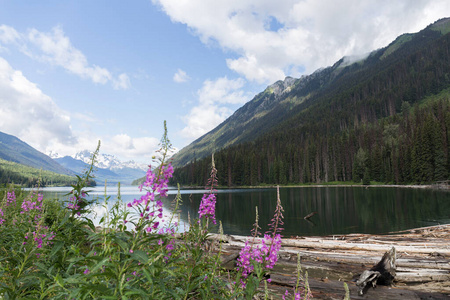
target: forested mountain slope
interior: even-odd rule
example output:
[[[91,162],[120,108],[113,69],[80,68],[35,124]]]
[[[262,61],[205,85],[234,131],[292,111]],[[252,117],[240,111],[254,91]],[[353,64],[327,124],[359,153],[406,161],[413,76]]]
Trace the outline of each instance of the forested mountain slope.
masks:
[[[373,52],[363,60],[351,64],[344,58],[332,66],[296,80],[288,78],[269,87],[215,129],[181,151],[174,159],[178,167],[192,161],[175,172],[175,180],[184,184],[203,184],[206,177],[210,158],[200,159],[214,151],[222,185],[251,185],[263,183],[297,183],[358,180],[362,179],[396,183],[427,182],[447,179],[449,171],[448,145],[450,125],[449,94],[450,82],[450,19],[443,19],[415,34],[402,35],[385,48]]]
[[[2,132],[0,132],[0,159],[17,163],[35,168],[40,169],[51,171],[56,173],[68,175],[74,175],[74,173],[66,169],[48,156],[38,151],[16,137]]]
[[[54,186],[69,186],[76,183],[76,177],[56,173],[51,171],[39,169],[16,163],[0,159],[0,186],[10,184],[19,185],[23,187],[35,187],[37,186],[41,187]],[[91,182],[88,184],[95,184],[95,182]]]

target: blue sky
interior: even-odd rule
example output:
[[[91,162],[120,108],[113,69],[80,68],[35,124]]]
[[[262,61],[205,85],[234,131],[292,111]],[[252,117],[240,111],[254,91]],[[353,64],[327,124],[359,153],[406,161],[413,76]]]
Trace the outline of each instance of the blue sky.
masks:
[[[162,135],[163,121],[167,120],[170,138],[175,148],[182,148],[219,124],[268,85],[287,76],[299,77],[332,64],[343,56],[360,55],[386,45],[402,33],[415,32],[442,17],[450,16],[450,3],[446,1],[371,1],[293,0],[277,1],[255,0],[217,0],[77,1],[0,1],[0,131],[17,136],[44,153],[56,152],[60,155],[72,155],[84,149],[93,150],[98,140],[102,141],[102,152],[115,155],[122,159],[148,163]]]

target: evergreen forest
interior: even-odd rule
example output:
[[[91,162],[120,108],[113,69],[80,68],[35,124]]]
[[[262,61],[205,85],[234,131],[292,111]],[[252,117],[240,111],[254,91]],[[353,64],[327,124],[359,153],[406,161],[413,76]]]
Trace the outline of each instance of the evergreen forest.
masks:
[[[448,146],[450,135],[450,96],[446,94],[423,105],[418,104],[411,108],[408,102],[403,102],[402,112],[373,123],[366,123],[333,135],[323,135],[318,132],[305,133],[301,128],[294,128],[289,131],[279,131],[250,142],[244,143],[216,152],[214,156],[220,186],[252,186],[264,184],[295,184],[320,183],[336,181],[353,181],[368,184],[372,181],[394,184],[424,184],[448,179],[450,164]],[[174,181],[187,185],[206,185],[211,160],[209,157],[191,163],[175,171]]]
[[[446,19],[415,34],[401,36],[387,47],[373,52],[365,60],[343,66],[343,59],[330,67],[299,80],[283,93],[274,94],[268,89],[256,97],[222,124],[192,144],[190,162],[178,164],[172,181],[185,185],[205,185],[213,151],[220,185],[225,186],[248,186],[282,184],[315,184],[333,182],[340,182],[404,184],[425,184],[448,180],[450,171],[449,145],[450,111],[450,30],[440,31],[436,29],[450,28],[450,19]],[[263,101],[266,108],[271,104],[270,110],[258,112],[258,116],[248,117],[250,109],[259,110]],[[179,162],[187,156],[183,153],[174,159]],[[226,126],[234,128],[225,130]]]

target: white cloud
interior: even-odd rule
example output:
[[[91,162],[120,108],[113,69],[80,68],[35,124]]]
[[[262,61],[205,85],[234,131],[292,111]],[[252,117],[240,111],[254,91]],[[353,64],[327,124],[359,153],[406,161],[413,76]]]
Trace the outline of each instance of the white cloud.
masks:
[[[191,78],[186,74],[186,72],[180,69],[179,68],[175,74],[174,73],[173,80],[178,83],[182,83],[187,81]]]
[[[118,90],[119,89],[128,89],[131,85],[130,80],[128,75],[124,73],[123,73],[118,76],[118,79],[113,81],[113,85],[114,89]]]
[[[4,44],[8,44],[15,43],[19,40],[20,40],[20,34],[13,28],[9,26],[5,25],[0,25],[0,42]]]
[[[440,18],[447,16],[450,9],[450,2],[445,0],[429,1],[351,0],[336,1],[332,0],[289,0],[283,1],[261,0],[220,0],[212,1],[192,0],[188,1],[172,0],[151,0],[156,4],[175,22],[186,24],[204,43],[216,43],[226,50],[238,54],[237,58],[227,58],[228,67],[250,80],[261,83],[273,82],[293,73],[300,69],[309,74],[318,68],[330,65],[344,56],[362,54],[387,45],[400,34],[407,32],[415,32]]]
[[[108,69],[89,63],[86,57],[80,50],[73,46],[70,40],[65,34],[62,28],[59,26],[54,27],[50,32],[41,32],[34,28],[29,30],[26,34],[17,32],[14,28],[6,25],[0,25],[0,47],[10,44],[16,45],[21,52],[34,59],[57,66],[61,67],[69,72],[78,76],[84,79],[88,79],[97,84],[102,84],[111,83],[114,89],[128,89],[130,86],[129,76],[124,73],[115,78]]]
[[[243,104],[248,100],[240,89],[244,86],[245,82],[242,78],[231,80],[226,77],[222,77],[214,81],[207,80],[203,83],[203,87],[198,91],[199,100],[201,104],[213,104],[217,103],[228,104]]]
[[[19,71],[12,68],[7,61],[0,57],[0,131],[17,136],[39,150],[45,152],[46,148],[53,144],[60,143],[71,145],[75,144],[76,140],[72,132],[70,125],[70,118],[67,112],[63,111],[55,104],[51,98],[43,93],[35,84],[31,82]]]
[[[188,115],[184,116],[184,121],[187,125],[181,132],[184,137],[193,139],[197,138],[211,130],[231,115],[233,111],[227,106],[234,104],[244,104],[250,97],[241,90],[246,82],[242,78],[231,80],[226,77],[222,77],[214,81],[206,80],[203,84],[202,88],[197,92],[198,96],[198,105],[193,107],[190,111]]]
[[[133,138],[126,134],[121,134],[113,136],[112,138],[106,140],[103,144],[102,152],[109,153],[113,153],[119,156],[130,159],[135,159],[138,157],[144,159],[149,162],[151,161],[151,157],[157,149],[159,142],[158,138],[148,137],[143,137]]]
[[[139,160],[140,158],[147,162],[151,161],[151,156],[157,148],[159,140],[151,137],[142,137],[132,138],[125,134],[116,135],[111,137],[102,137],[94,133],[88,125],[83,131],[74,131],[71,126],[71,121],[80,120],[84,123],[98,123],[94,116],[87,114],[73,113],[73,117],[67,112],[59,108],[53,100],[25,77],[21,71],[13,69],[11,65],[0,56],[0,131],[17,137],[44,153],[53,152],[63,156],[72,155],[81,150],[95,150],[98,140],[102,141],[101,152],[110,153],[123,158]]]

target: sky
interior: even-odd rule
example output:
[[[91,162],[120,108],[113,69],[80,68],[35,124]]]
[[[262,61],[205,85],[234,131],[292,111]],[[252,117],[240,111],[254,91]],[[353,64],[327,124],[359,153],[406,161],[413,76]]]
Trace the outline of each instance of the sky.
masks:
[[[417,32],[438,19],[450,16],[450,0],[425,1],[417,0],[364,0],[142,0],[128,1],[108,0],[26,1],[0,0],[0,131],[15,136],[44,153],[56,153],[60,156],[71,155],[86,149],[93,151],[101,140],[100,152],[114,155],[121,159],[149,163],[163,133],[163,122],[167,120],[168,134],[174,147],[180,149],[214,128],[269,85],[288,76],[299,77],[331,65],[344,56],[360,56],[387,45],[401,34]]]

